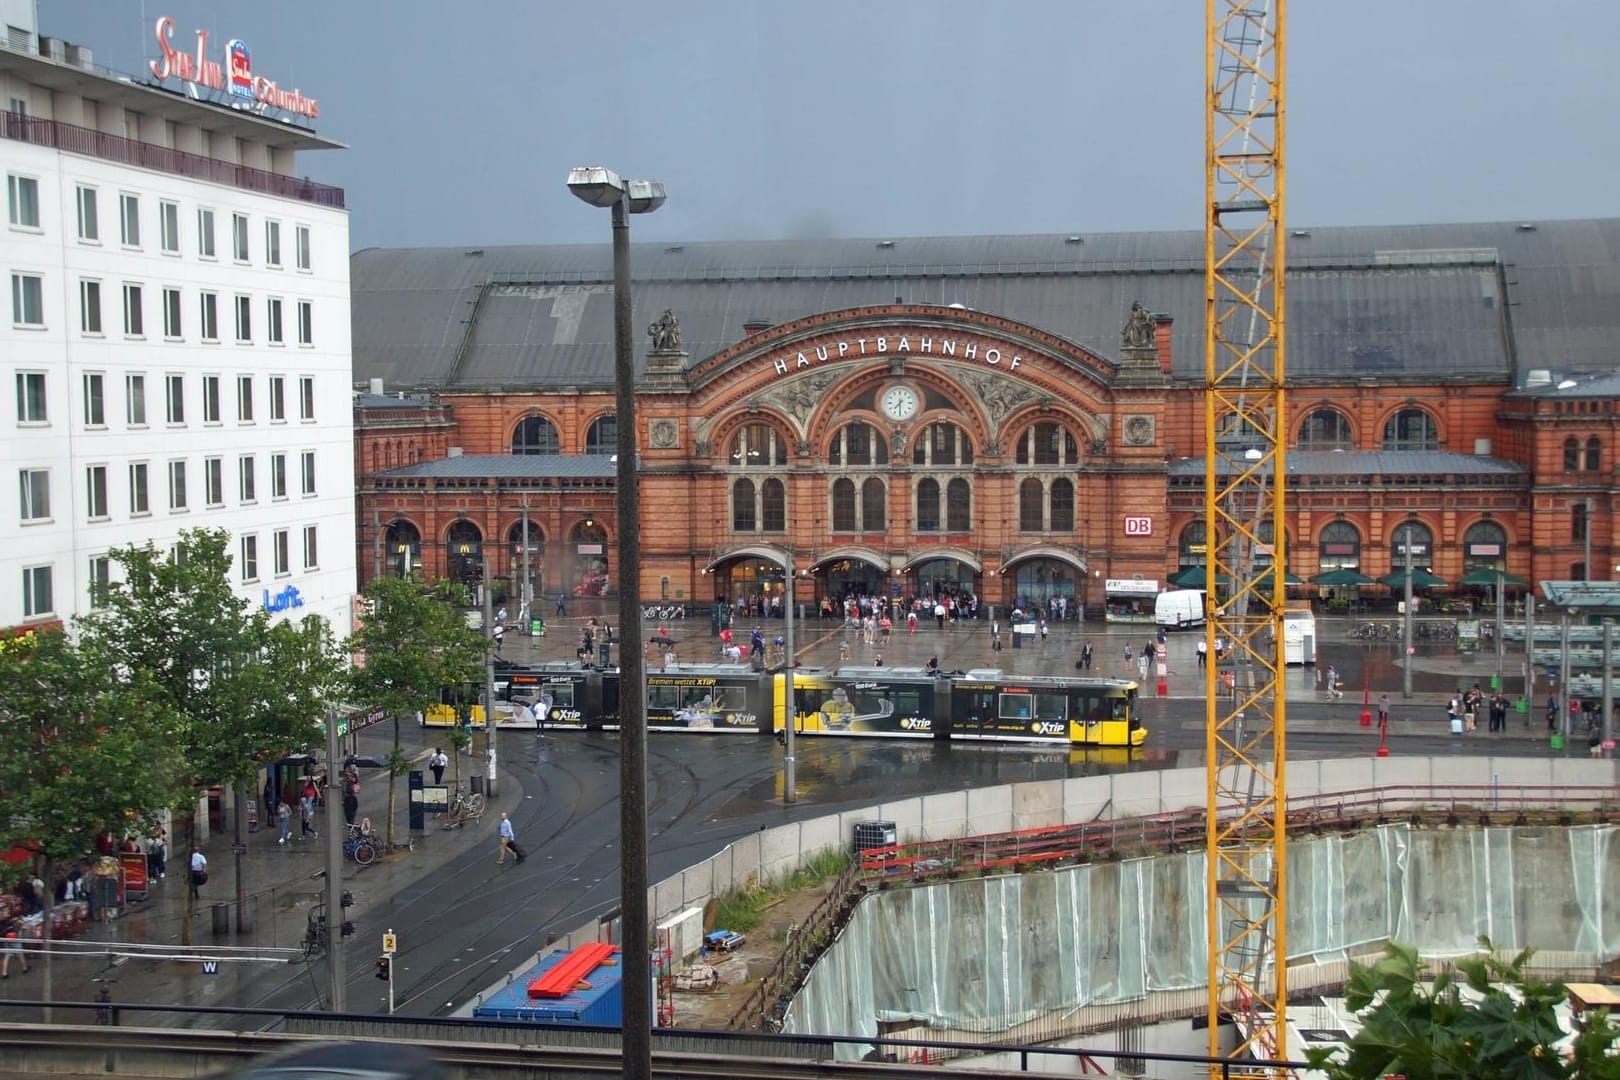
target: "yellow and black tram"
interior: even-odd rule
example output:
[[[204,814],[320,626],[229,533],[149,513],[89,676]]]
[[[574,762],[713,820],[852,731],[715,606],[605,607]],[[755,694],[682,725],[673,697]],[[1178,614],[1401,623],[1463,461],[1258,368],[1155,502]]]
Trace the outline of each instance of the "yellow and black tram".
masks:
[[[1138,684],[1134,681],[1099,677],[1012,676],[996,668],[939,674],[920,668],[842,666],[836,669],[799,668],[794,672],[792,722],[795,735],[956,740],[1135,749],[1147,736],[1137,713]],[[787,671],[759,671],[742,664],[684,664],[647,672],[645,721],[649,731],[750,733],[782,736],[788,723]],[[496,675],[501,727],[602,730],[620,726],[620,671],[575,663],[552,663],[531,668],[513,667]],[[423,722],[436,727],[455,722],[453,709],[432,710]]]

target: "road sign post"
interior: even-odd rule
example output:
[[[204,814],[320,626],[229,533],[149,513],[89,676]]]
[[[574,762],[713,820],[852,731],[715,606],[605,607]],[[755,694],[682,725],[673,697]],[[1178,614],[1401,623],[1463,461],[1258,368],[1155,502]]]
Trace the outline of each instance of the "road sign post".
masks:
[[[390,960],[388,967],[388,1012],[391,1016],[395,1012],[394,967],[391,961],[397,949],[397,937],[390,928],[383,934],[383,952]]]

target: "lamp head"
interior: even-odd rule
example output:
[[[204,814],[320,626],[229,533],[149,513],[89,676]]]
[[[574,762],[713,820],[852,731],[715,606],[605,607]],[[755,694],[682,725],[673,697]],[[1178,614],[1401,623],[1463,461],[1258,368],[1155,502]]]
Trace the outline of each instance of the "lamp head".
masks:
[[[649,180],[625,180],[612,170],[598,166],[571,168],[567,181],[568,188],[581,200],[596,207],[609,208],[623,201],[630,213],[649,213],[659,208],[665,200],[665,192],[662,183]]]

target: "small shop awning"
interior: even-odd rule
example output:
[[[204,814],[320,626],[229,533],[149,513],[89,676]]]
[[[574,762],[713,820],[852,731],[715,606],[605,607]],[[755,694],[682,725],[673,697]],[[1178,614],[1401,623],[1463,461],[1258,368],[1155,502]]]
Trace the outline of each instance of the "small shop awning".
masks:
[[[1426,570],[1414,568],[1411,574],[1412,588],[1450,588],[1449,583]],[[1394,590],[1405,589],[1406,572],[1402,570],[1381,576],[1378,581]]]
[[[1511,573],[1485,569],[1476,569],[1460,578],[1458,584],[1462,586],[1483,588],[1494,587],[1499,584],[1514,588],[1525,588],[1529,586],[1529,581]]]

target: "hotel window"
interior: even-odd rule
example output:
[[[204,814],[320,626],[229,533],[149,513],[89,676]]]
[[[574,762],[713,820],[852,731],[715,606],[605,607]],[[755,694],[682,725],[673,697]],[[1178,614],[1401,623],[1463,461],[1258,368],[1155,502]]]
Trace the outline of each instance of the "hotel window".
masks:
[[[166,422],[172,425],[183,425],[185,421],[184,392],[184,375],[172,374],[165,378]]]
[[[177,288],[164,287],[162,291],[163,332],[166,339],[179,341],[183,336],[183,324],[181,306],[181,291]]]
[[[36,178],[8,174],[7,180],[8,198],[8,220],[10,225],[21,228],[32,229],[40,229],[38,182]]]
[[[144,462],[136,462],[130,464],[130,513],[135,516],[142,516],[150,513],[149,491],[148,487],[149,473],[148,464]]]
[[[89,606],[92,610],[105,608],[110,592],[110,557],[104,555],[90,557],[88,573]]]
[[[252,341],[251,324],[251,297],[238,294],[235,298],[235,338],[237,342],[246,343]]]
[[[160,248],[163,253],[179,255],[180,245],[178,217],[178,206],[175,202],[161,201],[160,205]]]
[[[171,461],[168,468],[169,478],[169,510],[174,511],[182,511],[187,509],[188,503],[186,464],[184,459]]]
[[[281,267],[281,251],[280,246],[281,240],[280,221],[266,221],[266,264],[271,267]]]
[[[105,426],[105,376],[100,373],[85,373],[83,377],[84,405],[84,422],[87,427],[97,428]]]
[[[253,423],[255,418],[254,393],[254,380],[252,375],[240,375],[237,380],[238,416],[240,423]]]
[[[272,298],[267,301],[267,339],[271,345],[281,345],[284,341],[282,310],[282,301],[276,298]]]
[[[140,243],[139,198],[135,194],[120,194],[120,205],[121,243],[127,247],[138,248]]]
[[[314,376],[303,376],[299,378],[300,398],[300,404],[299,411],[300,419],[304,421],[313,421],[315,417],[314,388]]]
[[[209,457],[204,459],[205,473],[205,504],[210,507],[218,507],[224,505],[223,470],[222,458],[216,457]]]
[[[251,455],[242,455],[239,460],[239,487],[240,501],[245,504],[256,502],[256,458]]]
[[[271,458],[272,486],[272,498],[284,500],[287,496],[287,463],[285,454],[273,454]]]
[[[145,377],[137,374],[126,375],[126,423],[132,427],[143,427],[147,424],[146,411]]]
[[[257,580],[258,576],[258,554],[257,535],[249,534],[241,537],[241,565],[242,581],[249,582]]]
[[[198,253],[202,259],[216,259],[215,212],[210,209],[198,209]]]
[[[297,270],[309,271],[312,267],[310,241],[310,230],[308,226],[299,225],[295,227],[295,253]]]
[[[142,285],[126,283],[123,287],[124,313],[124,334],[129,337],[140,337],[144,335],[144,323]]]
[[[25,469],[19,471],[20,507],[20,514],[22,522],[34,522],[48,520],[50,515],[49,471],[44,469]]]
[[[87,516],[90,521],[104,520],[109,516],[108,501],[107,467],[103,465],[93,465],[86,468],[86,484]]]
[[[248,262],[250,257],[248,225],[248,219],[246,215],[238,214],[232,214],[233,258],[239,262]]]
[[[220,393],[220,377],[216,375],[204,375],[203,380],[203,423],[208,424],[217,424],[221,422]]]
[[[316,494],[316,484],[315,451],[303,451],[301,455],[301,488],[303,496],[312,496]]]
[[[285,380],[283,376],[270,376],[269,383],[269,419],[273,422],[285,422],[286,418],[285,399]]]
[[[203,291],[200,295],[201,329],[201,338],[205,341],[219,341],[217,293]]]
[[[46,388],[46,375],[42,372],[17,372],[15,376],[16,390],[16,415],[18,424],[43,424],[48,422]]]
[[[298,329],[298,344],[306,346],[312,345],[312,303],[308,301],[299,301],[297,307]]]
[[[102,335],[102,317],[101,286],[99,281],[89,280],[81,280],[80,285],[81,317],[81,331],[87,335]]]
[[[43,282],[41,277],[37,275],[15,273],[11,275],[13,324],[20,327],[40,327],[44,326],[43,311]]]
[[[81,185],[76,188],[77,225],[78,237],[82,241],[99,242],[99,224],[97,194],[97,188]]]
[[[28,617],[39,617],[51,614],[53,610],[52,583],[52,567],[48,565],[28,567],[23,569],[23,616]]]
[[[314,524],[303,528],[303,569],[308,570],[318,568],[318,528]]]
[[[288,530],[274,530],[272,535],[273,563],[273,574],[280,576],[290,573],[290,535]]]

